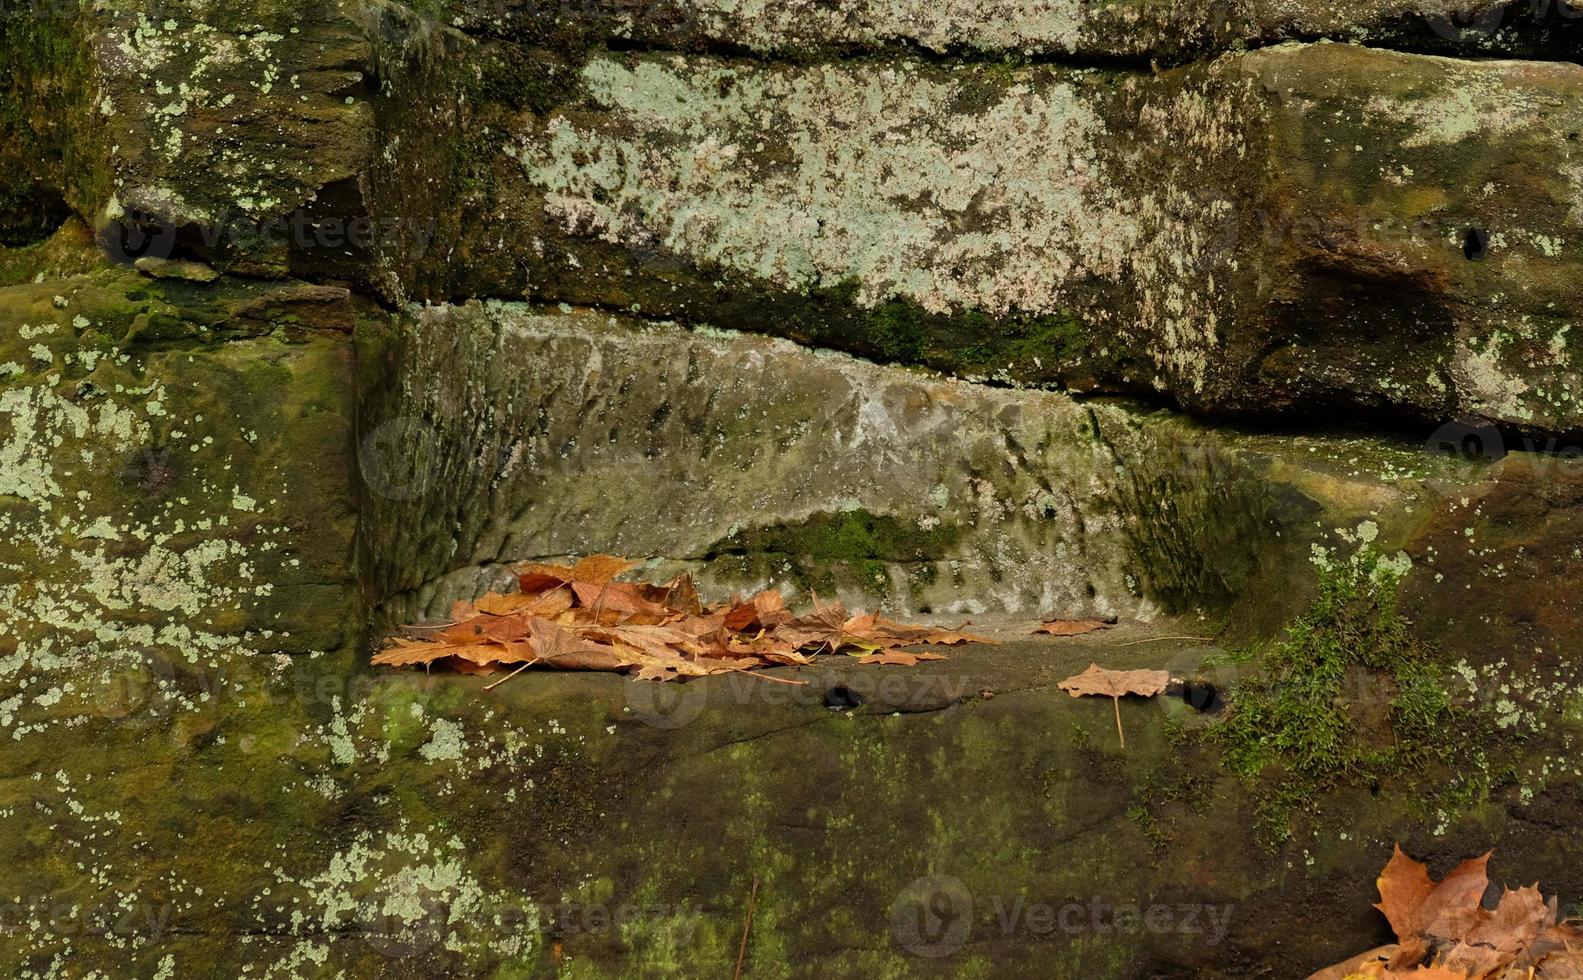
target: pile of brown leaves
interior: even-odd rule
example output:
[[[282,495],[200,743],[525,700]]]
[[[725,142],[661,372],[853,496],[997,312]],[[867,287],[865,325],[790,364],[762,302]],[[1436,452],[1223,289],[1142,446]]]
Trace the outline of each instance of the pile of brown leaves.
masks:
[[[1376,906],[1386,917],[1399,941],[1314,975],[1311,980],[1338,978],[1413,978],[1437,980],[1583,980],[1583,922],[1559,922],[1556,899],[1544,900],[1537,885],[1512,890],[1504,889],[1494,910],[1483,908],[1482,898],[1490,884],[1485,870],[1491,854],[1463,862],[1437,883],[1430,878],[1426,866],[1402,853],[1399,845],[1378,881],[1381,900]]]
[[[812,613],[795,618],[774,589],[713,606],[702,605],[690,577],[683,576],[663,585],[619,582],[615,579],[637,563],[602,554],[571,565],[529,564],[518,567],[518,593],[491,593],[474,602],[457,602],[447,624],[406,628],[413,636],[396,639],[372,658],[376,666],[438,665],[467,673],[488,674],[506,666],[542,665],[561,669],[633,672],[640,678],[660,681],[779,665],[808,665],[818,653],[848,651],[864,663],[911,666],[921,660],[942,659],[938,654],[901,652],[896,647],[994,641],[958,631],[907,625],[873,614],[850,616],[840,602],[815,602]]]

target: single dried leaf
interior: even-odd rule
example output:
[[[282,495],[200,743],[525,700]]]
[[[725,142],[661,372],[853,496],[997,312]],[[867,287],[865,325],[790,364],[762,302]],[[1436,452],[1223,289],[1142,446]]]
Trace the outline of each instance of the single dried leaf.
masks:
[[[1156,695],[1165,690],[1169,683],[1169,672],[1162,670],[1139,670],[1121,671],[1103,668],[1096,664],[1092,664],[1084,672],[1061,681],[1058,686],[1075,697],[1090,695],[1100,695],[1115,698],[1131,694],[1148,697]]]
[[[833,653],[840,648],[847,636],[844,626],[848,619],[844,605],[838,601],[822,604],[815,599],[815,609],[808,615],[787,621],[776,628],[776,635],[800,649],[811,646],[823,648]]]
[[[516,614],[526,617],[537,616],[548,619],[552,619],[571,608],[575,600],[569,588],[558,588],[549,591],[530,594],[519,593],[505,594],[491,593],[478,600],[473,606],[477,613],[501,616]]]
[[[584,559],[572,567],[540,563],[526,563],[516,567],[519,579],[519,591],[525,594],[532,594],[564,584],[578,583],[597,586],[613,581],[617,576],[635,566],[637,562],[608,555],[595,555]]]
[[[865,655],[859,658],[857,662],[866,665],[882,665],[913,666],[922,661],[948,659],[941,655],[926,653],[912,653],[901,651],[892,650]]]
[[[1466,934],[1464,941],[1471,944],[1482,944],[1514,955],[1520,953],[1538,941],[1549,924],[1550,910],[1536,885],[1515,890],[1504,889],[1496,909]]]
[[[1435,939],[1459,941],[1484,918],[1485,913],[1480,904],[1489,884],[1486,869],[1491,852],[1478,857],[1464,861],[1451,871],[1434,889],[1424,901],[1418,912],[1417,924],[1419,933]]]
[[[1057,619],[1044,623],[1035,629],[1034,633],[1043,633],[1055,636],[1071,636],[1082,635],[1109,628],[1113,624],[1097,619]]]
[[[790,620],[793,616],[785,609],[783,597],[777,590],[770,589],[763,591],[740,603],[735,604],[725,615],[723,625],[734,632],[755,631],[772,628]]]
[[[599,584],[575,582],[571,586],[580,607],[587,609],[597,618],[615,617],[621,619],[639,616],[658,622],[675,617],[675,613],[662,604],[646,597],[638,585],[610,582]]]
[[[1387,964],[1392,970],[1404,970],[1421,965],[1425,965],[1432,951],[1432,946],[1425,937],[1416,936],[1405,939],[1397,945]]]
[[[1060,682],[1059,687],[1067,691],[1074,697],[1089,695],[1104,695],[1112,698],[1118,736],[1121,746],[1125,749],[1125,738],[1119,706],[1121,696],[1132,694],[1153,696],[1165,690],[1169,683],[1169,673],[1163,670],[1145,670],[1119,671],[1107,669],[1092,663],[1086,671]]]
[[[661,604],[686,616],[694,616],[700,613],[702,606],[695,584],[690,574],[683,573],[666,586],[666,595],[660,600]]]
[[[899,646],[940,645],[953,645],[972,642],[992,644],[993,640],[959,631],[926,626],[905,624],[871,613],[851,617],[842,627],[851,640],[880,649],[887,649]]]
[[[1384,914],[1399,941],[1404,943],[1420,935],[1418,927],[1418,912],[1435,887],[1426,865],[1407,856],[1397,843],[1392,857],[1376,882],[1381,899],[1374,907]]]
[[[1513,954],[1505,953],[1490,947],[1459,942],[1444,952],[1434,966],[1454,972],[1454,976],[1484,978],[1510,963],[1514,958]]]

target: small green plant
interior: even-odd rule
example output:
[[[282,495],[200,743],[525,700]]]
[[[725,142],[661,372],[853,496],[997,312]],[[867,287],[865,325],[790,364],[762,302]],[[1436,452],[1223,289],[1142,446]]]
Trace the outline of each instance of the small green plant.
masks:
[[[1349,559],[1330,562],[1322,568],[1316,600],[1279,641],[1238,657],[1251,671],[1232,688],[1226,719],[1207,730],[1209,738],[1222,747],[1224,764],[1234,775],[1261,782],[1257,817],[1262,838],[1273,848],[1290,835],[1290,815],[1318,794],[1343,782],[1371,784],[1409,769],[1447,762],[1456,740],[1439,737],[1455,720],[1458,710],[1443,683],[1435,651],[1414,636],[1396,606],[1401,571],[1366,547]]]

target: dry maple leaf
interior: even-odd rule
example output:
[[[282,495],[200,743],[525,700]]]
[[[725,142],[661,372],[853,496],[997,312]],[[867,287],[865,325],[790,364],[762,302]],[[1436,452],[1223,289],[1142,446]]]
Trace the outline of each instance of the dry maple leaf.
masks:
[[[993,640],[965,632],[926,626],[904,624],[873,613],[854,616],[842,626],[846,634],[861,644],[879,649],[887,649],[900,646],[933,645],[956,645],[964,643],[994,644]]]
[[[920,661],[941,660],[948,659],[941,655],[926,653],[911,653],[894,650],[880,652],[866,655],[859,658],[857,662],[866,665],[881,665],[914,666]]]
[[[1489,946],[1500,951],[1515,954],[1520,953],[1539,940],[1547,927],[1554,923],[1553,913],[1536,885],[1514,890],[1504,888],[1496,909],[1470,930],[1463,938],[1466,943]]]
[[[1054,636],[1071,636],[1082,635],[1111,627],[1111,623],[1097,619],[1055,619],[1044,623],[1035,629],[1034,633],[1042,633]]]
[[[1113,700],[1119,739],[1124,749],[1125,741],[1119,710],[1119,698],[1129,694],[1151,697],[1164,691],[1169,683],[1169,672],[1162,670],[1142,670],[1120,671],[1103,668],[1092,663],[1086,671],[1060,682],[1059,687],[1069,692],[1073,697],[1088,696],[1110,696]]]
[[[776,628],[776,634],[799,649],[810,646],[824,648],[833,653],[841,647],[847,638],[845,627],[848,617],[845,607],[838,601],[821,604],[814,596],[814,609],[810,614],[786,621]]]
[[[531,594],[563,584],[579,583],[596,586],[608,583],[624,572],[636,566],[637,562],[609,555],[593,555],[570,567],[539,563],[526,563],[515,568],[519,579],[519,590],[523,593]]]
[[[1382,900],[1374,906],[1384,914],[1401,942],[1420,937],[1453,942],[1461,940],[1490,915],[1479,905],[1488,886],[1487,867],[1489,854],[1462,862],[1437,884],[1429,876],[1425,865],[1409,857],[1397,847],[1377,883]]]
[[[735,632],[756,631],[775,627],[790,620],[792,616],[785,608],[781,593],[769,588],[740,603],[735,603],[725,615],[722,625]]]
[[[1426,865],[1407,856],[1398,845],[1376,883],[1382,900],[1373,906],[1384,914],[1398,940],[1403,942],[1419,936],[1418,913],[1425,900],[1435,888]]]
[[[1492,854],[1487,854],[1464,861],[1456,867],[1441,881],[1424,901],[1418,910],[1417,923],[1420,933],[1432,939],[1459,941],[1489,914],[1480,905],[1489,884],[1486,868]]]

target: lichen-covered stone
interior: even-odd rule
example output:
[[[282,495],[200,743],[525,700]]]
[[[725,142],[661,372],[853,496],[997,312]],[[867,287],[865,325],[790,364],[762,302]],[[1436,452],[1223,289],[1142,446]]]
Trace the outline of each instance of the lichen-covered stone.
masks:
[[[0,969],[19,977],[88,973],[305,977],[346,975],[697,976],[735,961],[752,880],[760,882],[747,962],[754,975],[995,976],[1120,978],[1226,969],[1299,975],[1351,952],[1374,921],[1362,894],[1396,841],[1438,865],[1495,844],[1500,874],[1574,894],[1580,886],[1577,835],[1532,832],[1578,805],[1579,774],[1563,743],[1583,733],[1583,718],[1563,722],[1528,746],[1529,758],[1561,760],[1529,798],[1492,801],[1435,829],[1395,786],[1312,801],[1292,844],[1272,855],[1256,846],[1245,815],[1250,793],[1185,737],[1204,720],[1175,699],[1122,704],[1128,748],[1117,747],[1109,702],[1070,698],[1053,684],[1095,658],[1123,666],[1178,662],[1196,651],[1170,642],[1122,646],[1101,641],[1029,642],[957,652],[951,660],[901,672],[844,664],[800,672],[803,688],[737,675],[666,687],[606,675],[529,673],[486,695],[468,678],[360,674],[346,662],[298,659],[283,667],[229,652],[126,689],[142,695],[122,718],[84,717],[65,700],[27,708],[27,724],[0,715],[0,856],[7,873]],[[916,902],[946,888],[966,929],[919,928]],[[1117,920],[1117,906],[1168,907],[1169,924]],[[35,667],[39,686],[81,681],[70,664]],[[842,713],[824,707],[837,687],[863,703]],[[1037,906],[1078,909],[1055,924]]]
[[[1280,46],[1159,75],[1033,67],[1008,71],[901,59],[788,66],[701,57],[593,55],[581,69],[581,92],[544,117],[527,115],[513,153],[535,194],[519,215],[549,217],[525,257],[528,290],[541,295],[772,332],[968,374],[1162,393],[1205,413],[1242,415],[1386,412],[1405,422],[1473,413],[1535,431],[1565,431],[1581,423],[1574,389],[1575,213],[1583,200],[1574,133],[1583,122],[1576,65],[1455,61],[1326,44]]]
[[[38,188],[61,196],[78,215],[91,222],[111,252],[128,261],[145,251],[191,251],[248,274],[282,275],[320,261],[313,234],[320,220],[333,220],[343,236],[348,223],[366,215],[358,185],[371,153],[373,53],[354,4],[297,2],[238,6],[190,2],[68,3],[26,4],[6,14],[5,44],[19,70],[5,103]]]
[[[1339,0],[1140,3],[1115,0],[1084,4],[1075,0],[993,0],[981,3],[943,3],[926,0],[752,0],[600,0],[579,4],[453,0],[443,5],[453,24],[472,34],[520,37],[546,43],[575,39],[690,50],[724,47],[783,57],[844,54],[856,51],[921,48],[934,53],[1107,62],[1147,59],[1170,63],[1288,39],[1333,39],[1466,55],[1557,56],[1574,40],[1567,14],[1547,8],[1509,9],[1488,0]]]
[[[81,703],[90,711],[119,711],[115,700],[96,697],[107,679],[175,662],[200,663],[243,651],[278,654],[338,651],[357,636],[356,593],[351,566],[354,495],[349,459],[352,401],[348,302],[344,290],[286,284],[202,286],[160,282],[131,272],[103,272],[0,289],[0,560],[5,570],[0,586],[0,673],[18,696],[6,712],[11,724],[26,725],[34,704]],[[46,667],[75,672],[76,682],[42,685]]]

